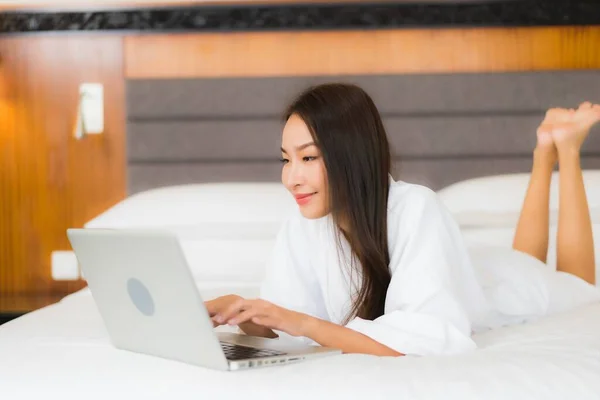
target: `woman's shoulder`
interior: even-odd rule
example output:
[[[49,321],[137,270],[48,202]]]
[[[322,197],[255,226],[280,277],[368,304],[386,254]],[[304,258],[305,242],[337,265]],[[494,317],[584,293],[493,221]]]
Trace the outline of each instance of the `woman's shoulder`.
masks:
[[[428,208],[439,206],[438,195],[431,189],[422,185],[410,183],[403,181],[391,181],[388,197],[388,212],[396,214],[402,214],[407,213],[414,214],[420,210],[422,211]]]
[[[391,183],[388,204],[388,237],[391,243],[390,247],[391,251],[398,246],[402,248],[401,244],[418,234],[420,238],[431,237],[431,232],[439,232],[443,230],[452,236],[460,234],[458,225],[449,211],[440,199],[436,192],[426,186],[398,181]],[[415,240],[416,245],[426,247],[437,242],[428,240]],[[441,235],[447,238],[449,235]]]

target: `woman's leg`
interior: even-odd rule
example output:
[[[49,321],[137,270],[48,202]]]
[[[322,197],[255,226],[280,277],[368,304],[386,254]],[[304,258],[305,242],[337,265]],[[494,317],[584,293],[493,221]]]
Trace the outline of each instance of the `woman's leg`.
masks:
[[[587,136],[592,125],[600,120],[600,105],[593,106],[589,103],[584,103],[572,115],[570,121],[556,124],[552,130],[552,135],[558,151],[559,167],[559,213],[557,243],[557,270],[570,273],[579,277],[595,285],[595,260],[592,227],[580,162],[580,147]]]
[[[558,110],[549,110],[544,120],[537,131],[537,145],[534,151],[532,172],[513,241],[513,249],[529,254],[545,263],[547,258],[549,234],[549,196],[552,173],[558,157],[557,152],[551,133],[547,128],[556,122],[561,114]]]

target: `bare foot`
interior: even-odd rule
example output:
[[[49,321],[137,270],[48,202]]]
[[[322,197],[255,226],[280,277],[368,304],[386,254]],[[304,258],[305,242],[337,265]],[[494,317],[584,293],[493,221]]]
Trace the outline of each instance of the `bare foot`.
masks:
[[[569,120],[571,117],[569,110],[557,108],[553,108],[548,110],[543,121],[537,129],[537,143],[535,151],[536,155],[541,156],[544,160],[548,160],[552,164],[556,163],[558,157],[557,150],[552,133],[553,127],[557,124]]]
[[[588,102],[581,104],[577,110],[563,110],[556,115],[560,115],[556,122],[550,127],[551,135],[557,148],[558,152],[566,151],[579,153],[580,149],[592,126],[600,120],[600,105],[594,105]]]

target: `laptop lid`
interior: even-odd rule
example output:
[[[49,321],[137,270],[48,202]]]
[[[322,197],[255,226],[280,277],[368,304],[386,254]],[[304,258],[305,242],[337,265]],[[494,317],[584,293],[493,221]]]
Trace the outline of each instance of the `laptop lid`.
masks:
[[[228,365],[201,297],[196,287],[185,258],[176,237],[168,232],[147,230],[69,229],[67,234],[98,309],[103,319],[112,343],[118,348],[180,361],[216,369],[227,370]]]

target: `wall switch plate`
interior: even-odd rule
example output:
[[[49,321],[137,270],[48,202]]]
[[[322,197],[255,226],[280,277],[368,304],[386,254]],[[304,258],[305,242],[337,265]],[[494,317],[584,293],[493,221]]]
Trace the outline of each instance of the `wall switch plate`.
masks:
[[[104,98],[103,85],[98,83],[81,83],[79,92],[80,96],[80,116],[84,135],[85,134],[101,134],[104,130]]]
[[[57,281],[72,280],[78,280],[80,277],[80,268],[75,253],[71,251],[53,251],[51,255],[51,262],[52,278]]]

